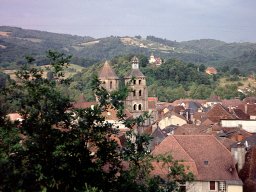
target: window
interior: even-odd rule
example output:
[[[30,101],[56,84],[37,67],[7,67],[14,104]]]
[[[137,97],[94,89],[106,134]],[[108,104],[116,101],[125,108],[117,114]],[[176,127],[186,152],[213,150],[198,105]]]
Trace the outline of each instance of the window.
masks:
[[[219,182],[219,190],[222,191],[226,191],[226,187],[225,182],[221,181],[223,182]]]
[[[142,110],[142,105],[140,103],[138,106],[138,110]]]
[[[186,183],[184,182],[180,182],[179,185],[179,191],[182,192],[186,192]]]
[[[136,80],[133,80],[133,84],[135,85],[136,84]]]
[[[141,84],[141,80],[139,80],[139,86]]]
[[[110,89],[112,89],[112,81],[110,81]]]
[[[143,91],[139,90],[139,96],[142,96],[142,92]]]
[[[215,181],[210,181],[210,190],[215,190]]]
[[[134,89],[133,94],[133,96],[136,96],[136,91]]]
[[[137,110],[137,106],[138,105],[134,104],[133,109],[136,110]]]

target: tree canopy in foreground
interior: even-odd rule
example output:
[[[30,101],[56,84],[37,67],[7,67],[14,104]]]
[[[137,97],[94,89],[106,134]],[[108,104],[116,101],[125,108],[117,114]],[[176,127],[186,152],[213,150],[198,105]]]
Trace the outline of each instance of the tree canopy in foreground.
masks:
[[[62,93],[60,87],[69,82],[63,79],[63,71],[71,57],[50,50],[47,57],[50,58],[52,75],[50,79],[43,78],[41,69],[31,67],[32,58],[27,58],[28,63],[17,73],[18,82],[13,82],[1,89],[0,101],[0,191],[125,191],[174,191],[178,189],[178,182],[191,181],[193,177],[192,173],[187,173],[186,168],[169,157],[153,157],[148,151],[147,145],[150,139],[149,135],[140,135],[130,130],[126,136],[127,140],[125,146],[120,146],[116,141],[118,130],[111,124],[107,122],[102,114],[110,106],[116,108],[119,112],[119,116],[129,128],[136,127],[143,121],[143,117],[133,120],[126,121],[123,112],[124,108],[123,101],[129,90],[125,87],[111,94],[101,87],[99,81],[95,78],[93,82],[94,91],[100,103],[92,108],[82,109],[73,109],[69,98]],[[156,175],[150,175],[153,168],[152,162],[161,162],[171,164],[170,173],[165,180]],[[15,111],[23,116],[24,120],[13,123],[6,118],[7,113]]]

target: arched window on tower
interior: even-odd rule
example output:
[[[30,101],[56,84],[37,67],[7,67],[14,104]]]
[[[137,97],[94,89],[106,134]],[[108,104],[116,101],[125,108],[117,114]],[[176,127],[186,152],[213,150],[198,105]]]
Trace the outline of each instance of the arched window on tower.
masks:
[[[136,96],[136,91],[134,89],[133,94],[133,96]]]
[[[112,81],[110,81],[110,89],[112,89]]]
[[[138,105],[134,104],[133,109],[136,110],[137,110],[137,106]]]
[[[143,91],[139,90],[139,96],[142,96],[142,92]]]
[[[141,80],[139,80],[139,86],[141,84]]]
[[[133,84],[136,85],[136,80],[133,80]]]
[[[138,110],[142,110],[142,105],[140,103],[138,106]]]

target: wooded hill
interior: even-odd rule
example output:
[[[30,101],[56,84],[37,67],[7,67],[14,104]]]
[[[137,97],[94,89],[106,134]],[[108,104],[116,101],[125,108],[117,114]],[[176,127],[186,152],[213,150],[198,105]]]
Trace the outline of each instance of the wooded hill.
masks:
[[[57,50],[64,53],[74,55],[71,62],[83,66],[89,66],[102,60],[115,58],[115,56],[133,54],[141,54],[148,57],[151,53],[164,59],[177,59],[189,63],[201,64],[215,66],[219,67],[228,66],[231,68],[238,67],[240,71],[247,72],[256,72],[256,67],[255,63],[256,59],[255,49],[256,51],[256,43],[228,43],[221,41],[210,39],[206,39],[178,42],[151,36],[144,38],[140,36],[130,37],[120,37],[114,36],[96,39],[92,37],[85,36],[85,37],[63,34],[52,33],[33,30],[28,30],[14,27],[0,26],[0,67],[9,68],[15,68],[20,64],[24,63],[24,56],[30,55],[36,58],[38,65],[42,65],[48,62],[45,58],[45,52],[50,49]]]

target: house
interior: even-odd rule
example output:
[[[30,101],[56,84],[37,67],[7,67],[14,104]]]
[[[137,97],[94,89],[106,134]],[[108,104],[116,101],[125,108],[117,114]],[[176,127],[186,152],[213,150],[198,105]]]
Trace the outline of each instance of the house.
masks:
[[[157,66],[160,66],[162,63],[162,59],[160,57],[156,57],[152,54],[154,53],[152,53],[148,61],[149,63],[149,64]]]
[[[246,156],[247,150],[248,152],[251,148],[256,147],[256,135],[251,135],[251,136],[244,138],[245,137],[241,137],[241,140],[231,145],[231,152],[234,158],[237,162],[238,171],[239,171],[244,167]]]
[[[174,112],[175,111],[171,111],[166,113],[165,113],[163,117],[159,122],[158,124],[161,129],[165,129],[164,128],[169,126],[172,125],[176,125],[180,126],[188,123],[187,122],[187,121],[185,117],[181,115]]]
[[[245,162],[244,166],[240,172],[239,173],[240,178],[241,178],[244,183],[244,192],[255,192],[256,190],[256,146],[254,146],[248,151],[245,158]]]
[[[256,120],[248,120],[232,119],[221,119],[220,123],[223,127],[232,128],[232,127],[241,128],[246,131],[250,133],[256,133]]]
[[[225,108],[225,107],[218,103],[214,105],[206,114],[207,118],[211,121],[216,124],[221,123],[219,122],[223,119],[237,119],[237,117],[229,112],[229,110]]]
[[[5,116],[12,122],[25,120],[24,119],[24,117],[22,117],[19,113],[10,113]]]
[[[195,177],[195,181],[191,182],[186,182],[183,186],[184,191],[191,192],[204,192],[208,191],[217,192],[243,192],[242,186],[243,187],[242,181],[239,178],[235,167],[235,163],[231,153],[227,150],[225,146],[220,143],[214,136],[210,135],[172,135],[167,137],[152,151],[152,155],[166,155],[171,154],[174,159],[177,160],[186,167],[189,166],[188,171],[191,171]],[[159,166],[155,165],[155,169],[153,174],[157,174],[164,179],[168,173],[168,168],[161,168],[165,170],[161,170]]]
[[[210,75],[214,75],[218,73],[216,69],[217,68],[211,67],[207,67],[205,71],[205,73],[209,74]]]
[[[242,104],[237,107],[237,109],[241,109],[245,114],[249,115],[249,119],[256,119],[256,104],[254,103],[244,103],[246,104]]]
[[[152,140],[150,140],[149,144],[149,148],[151,152],[155,147],[156,146],[160,144],[167,136],[167,134],[163,131],[157,126],[157,127],[154,131],[150,136],[152,137]]]

